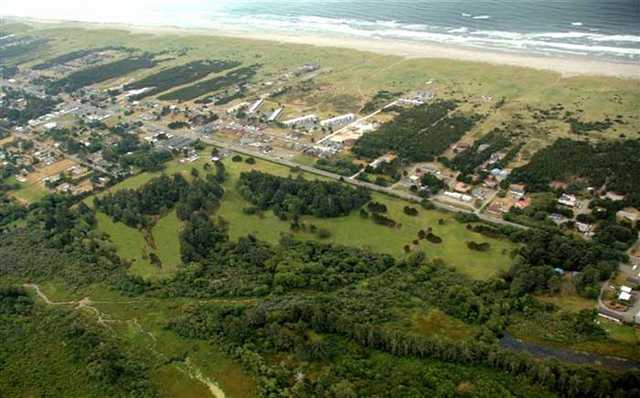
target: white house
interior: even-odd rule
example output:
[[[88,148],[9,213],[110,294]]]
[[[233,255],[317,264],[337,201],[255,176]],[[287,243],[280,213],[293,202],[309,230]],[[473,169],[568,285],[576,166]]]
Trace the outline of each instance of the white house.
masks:
[[[573,195],[563,193],[559,199],[558,202],[561,206],[562,205],[573,208],[576,207],[577,203],[577,198]]]

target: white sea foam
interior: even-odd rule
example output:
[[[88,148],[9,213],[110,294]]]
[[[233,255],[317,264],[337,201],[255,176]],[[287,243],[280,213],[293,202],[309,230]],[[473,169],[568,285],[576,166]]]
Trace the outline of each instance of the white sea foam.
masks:
[[[583,26],[583,23],[581,22],[574,22],[570,24],[573,26]]]
[[[393,20],[384,20],[370,21],[355,19],[328,18],[315,16],[293,17],[278,16],[265,14],[249,16],[216,18],[216,25],[220,23],[239,29],[249,31],[256,29],[270,31],[291,32],[297,34],[324,34],[388,40],[403,40],[419,42],[431,42],[510,51],[545,53],[564,53],[568,55],[586,55],[590,54],[620,57],[640,58],[640,36],[630,35],[607,35],[595,32],[579,31],[531,33],[524,33],[495,30],[474,30],[468,27],[454,27],[432,26],[421,24],[406,24]],[[470,17],[476,19],[486,19],[491,17],[481,15]]]

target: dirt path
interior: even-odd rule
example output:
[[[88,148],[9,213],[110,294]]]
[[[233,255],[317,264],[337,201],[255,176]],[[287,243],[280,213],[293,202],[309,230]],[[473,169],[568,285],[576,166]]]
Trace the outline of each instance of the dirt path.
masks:
[[[93,302],[88,296],[76,301],[63,301],[57,302],[50,299],[41,289],[37,284],[23,284],[23,288],[34,290],[37,296],[48,305],[52,305],[56,306],[63,305],[73,306],[77,310],[86,310],[92,313],[96,316],[98,324],[104,327],[114,334],[116,332],[111,328],[110,323],[131,323],[141,333],[148,336],[152,339],[154,344],[158,341],[151,331],[146,331],[140,324],[136,318],[129,320],[119,320],[111,319],[111,317],[94,306],[94,304],[131,304],[139,301],[126,301],[120,302],[116,301],[110,302],[103,301],[97,302]],[[200,369],[193,365],[188,357],[184,363],[186,370],[177,364],[173,365],[180,370],[185,372],[193,379],[207,386],[213,398],[224,398],[226,397],[224,392],[215,381],[205,376]],[[156,354],[166,360],[166,355],[149,346],[148,348]]]

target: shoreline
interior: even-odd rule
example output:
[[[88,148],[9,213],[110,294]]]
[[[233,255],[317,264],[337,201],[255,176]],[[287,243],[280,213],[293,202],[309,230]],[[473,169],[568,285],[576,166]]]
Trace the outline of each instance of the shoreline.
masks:
[[[185,36],[202,35],[305,45],[311,45],[317,47],[350,49],[384,55],[397,56],[409,59],[443,59],[527,68],[559,73],[563,77],[588,76],[602,76],[636,80],[640,80],[640,63],[626,63],[574,57],[560,57],[520,54],[519,53],[441,44],[437,43],[421,43],[387,40],[362,39],[347,37],[328,36],[322,37],[305,33],[297,35],[282,33],[256,31],[252,32],[227,29],[203,28],[191,28],[155,25],[140,25],[125,23],[93,22],[54,20],[45,20],[30,18],[8,17],[18,22],[45,24],[59,24],[78,28],[95,29],[120,29],[135,33],[158,34],[156,35],[169,34]]]

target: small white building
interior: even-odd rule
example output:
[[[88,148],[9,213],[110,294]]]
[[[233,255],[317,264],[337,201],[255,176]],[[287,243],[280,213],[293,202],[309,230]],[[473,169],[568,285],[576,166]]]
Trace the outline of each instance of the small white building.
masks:
[[[563,193],[559,199],[558,202],[561,206],[562,205],[573,208],[576,207],[577,203],[577,198],[573,195]]]
[[[620,292],[618,299],[621,301],[630,301],[631,297],[631,294],[626,292]]]

